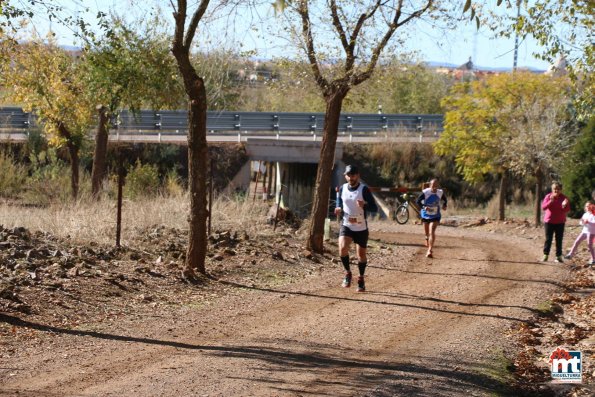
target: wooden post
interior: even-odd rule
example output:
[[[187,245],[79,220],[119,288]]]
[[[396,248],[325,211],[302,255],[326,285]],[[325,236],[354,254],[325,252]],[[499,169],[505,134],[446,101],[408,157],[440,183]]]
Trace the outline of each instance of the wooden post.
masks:
[[[275,212],[274,229],[273,229],[275,232],[277,224],[278,220],[278,214],[281,200],[282,200],[283,183],[285,175],[285,171],[283,171],[281,181],[279,192],[279,196],[277,201],[276,212]]]
[[[269,174],[268,177],[268,183],[267,194],[270,195],[272,194],[273,174],[274,163],[273,162],[269,162],[268,164],[268,168],[267,173]]]
[[[215,160],[211,159],[210,170],[209,194],[208,226],[208,230],[207,235],[211,235],[212,213],[213,192],[214,186],[213,187],[214,181],[214,161]]]
[[[262,184],[263,197],[263,201],[266,201],[267,197],[267,192],[266,183],[268,171],[267,166],[265,161],[265,173],[263,177]]]
[[[118,159],[118,180],[117,203],[117,212],[116,235],[116,247],[121,247],[121,234],[122,212],[122,200],[124,180],[124,175],[123,156],[119,148]]]
[[[253,197],[253,202],[254,202],[256,197],[258,184],[261,173],[260,169],[261,167],[262,161],[259,161],[258,165],[258,169],[255,182],[255,189]]]

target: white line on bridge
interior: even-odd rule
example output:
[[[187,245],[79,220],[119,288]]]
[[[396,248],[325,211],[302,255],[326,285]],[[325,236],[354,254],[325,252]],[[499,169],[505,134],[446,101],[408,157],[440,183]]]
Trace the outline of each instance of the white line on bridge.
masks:
[[[313,142],[322,140],[322,135],[259,135],[252,133],[249,134],[241,133],[236,135],[224,134],[219,135],[211,134],[207,134],[207,142],[236,143],[246,142],[249,139],[273,139],[285,141]],[[380,134],[375,136],[363,135],[355,135],[339,134],[337,141],[344,143],[353,143],[420,142],[429,143],[437,140],[438,135],[415,135],[399,136]],[[187,145],[187,136],[178,134],[120,134],[112,132],[109,136],[109,142],[138,143],[153,143],[176,144]],[[19,133],[0,133],[0,142],[10,142],[21,143],[27,141],[27,134]]]

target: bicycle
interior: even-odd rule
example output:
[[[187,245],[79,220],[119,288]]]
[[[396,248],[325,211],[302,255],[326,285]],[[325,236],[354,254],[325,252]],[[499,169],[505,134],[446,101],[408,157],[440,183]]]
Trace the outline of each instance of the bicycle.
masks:
[[[404,202],[400,203],[393,212],[392,216],[394,221],[395,219],[398,224],[406,224],[409,219],[409,208],[412,208],[415,213],[416,213],[418,218],[422,217],[420,216],[420,210],[414,202],[410,200],[410,195],[406,193],[402,195]]]

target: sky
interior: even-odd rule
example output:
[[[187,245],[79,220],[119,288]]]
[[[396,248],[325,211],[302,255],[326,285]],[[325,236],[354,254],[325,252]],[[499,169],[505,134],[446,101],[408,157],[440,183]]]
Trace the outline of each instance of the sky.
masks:
[[[428,29],[421,29],[409,43],[408,49],[417,51],[420,59],[427,62],[444,63],[460,65],[468,61],[470,56],[476,66],[486,68],[513,68],[514,39],[491,39],[487,28],[476,29],[474,23],[461,24],[458,31],[449,31],[447,43],[438,44],[443,38],[445,33]],[[81,16],[89,23],[94,23],[97,10],[113,10],[119,15],[138,15],[148,11],[150,0],[141,1],[127,0],[64,0],[60,2],[73,14]],[[232,34],[233,38],[241,43],[244,51],[255,50],[257,58],[268,59],[286,55],[287,45],[252,29],[243,28],[240,33]],[[518,67],[528,67],[545,71],[549,65],[531,55],[539,49],[533,40],[520,41],[518,48]],[[51,23],[43,15],[34,22],[36,27],[42,34],[51,28],[56,34],[60,45],[76,45],[73,33],[56,22]],[[272,11],[268,8],[257,15],[241,15],[241,19],[254,21],[261,16],[273,20]],[[171,21],[169,1],[163,1],[164,17]],[[89,13],[84,12],[85,7],[90,7]],[[219,21],[227,21],[224,17]]]

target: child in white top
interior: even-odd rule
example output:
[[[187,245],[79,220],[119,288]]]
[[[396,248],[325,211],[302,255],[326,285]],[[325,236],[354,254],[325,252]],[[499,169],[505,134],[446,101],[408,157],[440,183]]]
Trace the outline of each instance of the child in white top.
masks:
[[[594,249],[595,237],[595,205],[591,201],[587,201],[584,208],[585,212],[579,222],[583,227],[582,231],[576,239],[571,249],[568,253],[565,258],[568,259],[572,258],[575,254],[578,246],[583,240],[587,240],[589,250],[591,257],[589,264],[595,264],[595,253]]]

